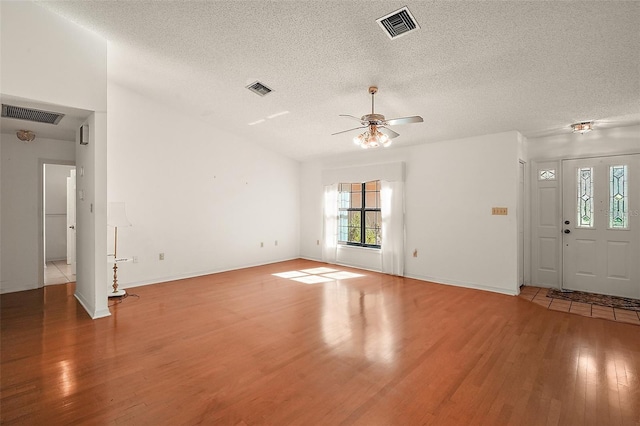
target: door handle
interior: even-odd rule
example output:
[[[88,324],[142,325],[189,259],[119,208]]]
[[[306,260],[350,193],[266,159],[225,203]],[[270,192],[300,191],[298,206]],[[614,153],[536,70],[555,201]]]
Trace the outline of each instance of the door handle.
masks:
[[[75,229],[75,226],[74,225],[70,225],[69,228],[71,229]]]
[[[568,234],[572,232],[568,229],[565,229],[564,232],[566,234]]]

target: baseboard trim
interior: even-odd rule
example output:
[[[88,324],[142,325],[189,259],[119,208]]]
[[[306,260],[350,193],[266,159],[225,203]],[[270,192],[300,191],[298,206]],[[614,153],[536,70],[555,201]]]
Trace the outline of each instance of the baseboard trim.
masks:
[[[300,257],[292,257],[290,258],[284,258],[284,259],[252,264],[224,269],[217,269],[184,274],[180,274],[173,276],[155,278],[155,279],[122,284],[118,286],[119,288],[126,289],[149,285],[158,284],[185,279],[200,277],[215,274],[237,270],[283,262],[293,260],[300,259]]]
[[[486,291],[513,296],[517,296],[519,292],[515,290],[510,290],[502,288],[483,285],[481,284],[467,282],[451,280],[443,280],[435,277],[431,277],[423,276],[412,274],[405,274],[405,277],[423,281],[431,282],[436,284],[453,286]]]
[[[95,311],[94,309],[89,308],[89,304],[81,295],[76,292],[74,296],[87,313],[92,319],[96,319],[111,316],[111,312],[107,309]]]

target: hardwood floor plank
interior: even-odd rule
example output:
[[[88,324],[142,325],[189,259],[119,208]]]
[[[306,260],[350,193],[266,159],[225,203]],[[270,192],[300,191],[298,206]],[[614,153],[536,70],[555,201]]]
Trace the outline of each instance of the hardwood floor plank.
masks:
[[[272,274],[326,266],[318,262],[297,260],[131,289],[122,303],[110,300],[111,317],[91,321],[74,298],[73,283],[0,296],[0,424],[90,424],[135,425],[141,424],[306,425],[519,424],[637,424],[640,418],[640,328],[634,325],[572,315],[547,309],[526,299],[419,281],[335,266],[331,268],[365,275],[310,286]]]

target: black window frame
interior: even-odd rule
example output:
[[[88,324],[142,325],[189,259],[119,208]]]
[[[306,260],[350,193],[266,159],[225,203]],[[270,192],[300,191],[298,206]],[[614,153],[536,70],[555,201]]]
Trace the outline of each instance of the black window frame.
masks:
[[[360,183],[361,187],[360,191],[361,197],[361,204],[360,208],[355,208],[351,207],[345,208],[338,206],[338,212],[340,217],[340,213],[346,211],[348,216],[349,212],[360,212],[360,231],[361,241],[360,243],[348,241],[342,241],[338,240],[338,244],[342,245],[380,249],[382,244],[366,244],[366,212],[376,212],[381,215],[381,207],[371,208],[366,208],[366,184],[372,182],[377,182],[378,187],[377,191],[372,191],[380,193],[381,180],[374,180],[372,181],[364,182]],[[357,182],[343,182],[339,185],[357,185]],[[337,226],[341,225],[339,220]]]

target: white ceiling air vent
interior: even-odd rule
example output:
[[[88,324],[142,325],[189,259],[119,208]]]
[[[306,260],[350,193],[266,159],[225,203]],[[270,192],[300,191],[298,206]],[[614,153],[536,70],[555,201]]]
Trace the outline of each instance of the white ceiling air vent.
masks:
[[[64,116],[65,114],[33,109],[9,105],[2,104],[2,117],[17,119],[41,123],[44,123],[57,125]]]
[[[394,39],[414,31],[420,28],[417,22],[406,6],[402,8],[376,20],[383,29],[390,39]]]
[[[253,92],[261,96],[264,96],[268,94],[273,91],[273,90],[258,81],[257,81],[245,87],[247,88]]]

